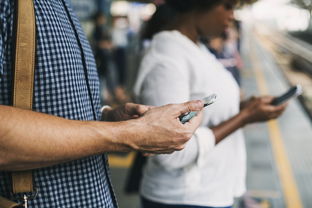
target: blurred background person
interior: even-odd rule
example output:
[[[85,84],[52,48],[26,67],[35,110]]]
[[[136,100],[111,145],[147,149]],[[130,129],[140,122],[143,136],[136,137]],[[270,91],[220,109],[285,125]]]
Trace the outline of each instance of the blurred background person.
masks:
[[[223,65],[233,76],[239,86],[241,86],[241,80],[240,71],[243,67],[242,60],[240,55],[238,45],[239,47],[239,41],[238,32],[234,27],[232,23],[230,27],[219,36],[217,37],[213,37],[205,41],[205,39],[203,42],[208,48],[216,57]]]
[[[214,37],[220,35],[230,24],[233,19],[233,9],[238,1],[227,0],[223,1],[189,0],[167,0],[165,5],[176,14],[163,29],[165,30],[153,36],[153,39],[140,67],[138,78],[134,89],[138,102],[150,105],[160,105],[185,101],[193,99],[200,99],[215,92],[218,96],[217,102],[205,111],[202,125],[195,133],[193,137],[186,145],[184,150],[168,155],[160,155],[149,158],[143,173],[141,188],[142,204],[144,208],[205,207],[232,207],[235,197],[241,196],[245,192],[246,158],[244,139],[241,128],[250,123],[270,120],[279,116],[284,110],[286,105],[275,107],[270,104],[273,98],[269,96],[253,98],[246,101],[240,102],[239,86],[232,76],[207,48],[199,41],[201,37]]]
[[[106,104],[112,105],[117,104],[121,104],[125,103],[129,100],[126,94],[124,89],[125,79],[126,74],[125,74],[127,62],[126,55],[127,37],[124,37],[124,33],[115,28],[112,30],[108,25],[106,16],[101,12],[97,12],[94,17],[94,21],[95,25],[93,33],[93,47],[95,58],[97,63],[98,73],[101,83],[101,96],[102,104],[104,104],[104,99]],[[122,23],[117,23],[118,26]]]
[[[125,91],[127,72],[127,53],[128,39],[129,31],[128,22],[126,17],[117,17],[113,20],[112,35],[112,40],[114,48],[113,52],[114,54],[114,60],[117,71],[119,88],[118,86],[115,93],[116,97],[119,102],[127,102],[129,99]]]
[[[107,20],[105,15],[101,12],[97,12],[94,16],[94,21],[95,27],[94,27],[92,43],[96,62],[97,64],[98,73],[100,81],[101,99],[103,105],[105,99],[105,104],[113,104],[114,100],[115,93],[118,86],[118,82],[116,74],[116,66],[113,57],[113,48],[112,37],[110,29],[107,24]]]

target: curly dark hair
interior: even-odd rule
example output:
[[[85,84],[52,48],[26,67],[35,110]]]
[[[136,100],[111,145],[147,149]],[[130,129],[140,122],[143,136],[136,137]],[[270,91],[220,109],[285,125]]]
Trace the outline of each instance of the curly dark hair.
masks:
[[[183,12],[182,13],[191,11],[195,10],[204,9],[209,9],[223,1],[217,0],[165,0],[166,4],[167,4],[174,9],[179,12]]]
[[[146,23],[143,27],[141,33],[141,39],[152,39],[153,35],[163,30],[173,20],[177,13],[175,10],[166,4],[161,4],[163,5],[158,6],[156,11],[152,16]]]
[[[208,10],[218,5],[223,4],[229,9],[234,9],[235,6],[242,5],[246,3],[249,3],[256,0],[165,0],[166,4],[174,9],[178,12],[183,13],[192,11],[197,10]]]

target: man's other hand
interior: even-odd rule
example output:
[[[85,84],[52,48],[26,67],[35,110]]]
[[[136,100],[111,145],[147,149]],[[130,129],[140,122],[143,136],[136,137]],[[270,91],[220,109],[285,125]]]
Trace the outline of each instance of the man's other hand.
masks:
[[[149,106],[131,103],[127,103],[125,104],[113,109],[109,107],[103,109],[102,116],[102,121],[112,121],[110,122],[119,121],[124,121],[126,120],[138,118],[144,115],[144,113],[145,113],[153,107]]]

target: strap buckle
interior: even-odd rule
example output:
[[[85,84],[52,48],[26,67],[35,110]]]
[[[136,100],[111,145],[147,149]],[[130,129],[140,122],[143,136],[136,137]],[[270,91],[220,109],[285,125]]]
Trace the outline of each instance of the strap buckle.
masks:
[[[37,197],[38,193],[38,189],[36,188],[35,187],[33,192],[30,192],[20,193],[14,194],[12,191],[11,194],[12,199],[16,200],[20,205],[21,208],[28,208],[28,202],[35,199]]]
[[[28,208],[28,196],[25,194],[24,193],[23,200],[23,206],[24,208]]]

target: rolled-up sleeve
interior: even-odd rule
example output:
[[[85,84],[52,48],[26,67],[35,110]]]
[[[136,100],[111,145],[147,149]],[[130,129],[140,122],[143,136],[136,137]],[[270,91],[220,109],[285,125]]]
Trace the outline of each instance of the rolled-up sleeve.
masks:
[[[203,166],[204,164],[204,162],[208,156],[208,155],[214,148],[216,144],[216,139],[214,134],[212,130],[206,127],[200,127],[202,128],[198,128],[194,135],[194,140],[196,140],[198,147],[198,154],[196,160],[198,166]]]
[[[182,151],[178,151],[171,154],[165,155],[158,155],[153,157],[153,160],[162,166],[166,169],[177,169],[187,167],[187,166],[196,164],[198,166],[203,166],[205,159],[208,155],[215,147],[215,137],[211,129],[204,127],[199,127],[196,131],[193,136],[186,145]]]

